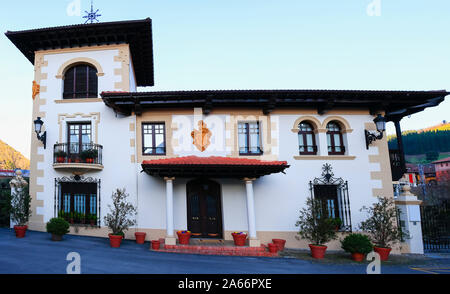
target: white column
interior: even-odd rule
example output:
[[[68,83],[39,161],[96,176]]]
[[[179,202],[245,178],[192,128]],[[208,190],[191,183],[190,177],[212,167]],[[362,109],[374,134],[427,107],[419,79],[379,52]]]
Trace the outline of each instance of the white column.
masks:
[[[421,223],[420,209],[420,205],[422,201],[418,200],[414,194],[410,193],[411,187],[408,185],[404,185],[400,194],[396,199],[396,207],[400,209],[400,218],[401,224],[404,230],[409,233],[409,238],[406,238],[405,241],[409,248],[409,253],[422,254],[424,253],[422,234]]]
[[[246,179],[248,178],[244,179],[244,180],[246,184],[246,190],[247,198],[246,196],[247,204],[247,212],[249,231],[249,243],[250,247],[258,247],[260,246],[260,242],[257,237],[256,229],[255,216],[254,202],[253,181],[255,179]]]
[[[176,245],[176,239],[174,236],[174,226],[173,205],[173,180],[176,178],[169,178],[167,177],[163,179],[166,181],[166,233],[165,244],[168,245]]]

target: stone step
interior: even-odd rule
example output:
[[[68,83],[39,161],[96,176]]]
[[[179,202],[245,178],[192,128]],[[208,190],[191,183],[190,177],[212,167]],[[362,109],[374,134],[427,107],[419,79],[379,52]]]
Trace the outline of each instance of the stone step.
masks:
[[[267,251],[267,248],[263,245],[259,247],[250,247],[242,246],[244,247],[232,246],[215,246],[193,245],[164,245],[163,248],[169,250],[177,249],[180,250],[188,250],[197,251],[208,250],[226,252],[263,252]]]
[[[271,253],[267,251],[252,251],[246,250],[248,251],[240,250],[229,251],[221,250],[212,250],[206,249],[200,250],[178,249],[161,249],[159,250],[153,250],[151,251],[159,252],[176,253],[189,254],[212,255],[235,256],[253,256],[272,257],[276,257],[279,255],[276,253]]]

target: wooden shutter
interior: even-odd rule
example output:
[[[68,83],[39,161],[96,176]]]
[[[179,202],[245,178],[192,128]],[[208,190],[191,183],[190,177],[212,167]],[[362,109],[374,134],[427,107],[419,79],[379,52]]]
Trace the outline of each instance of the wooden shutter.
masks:
[[[85,66],[77,66],[75,69],[75,93],[76,93],[75,97],[78,98],[87,98],[88,74],[88,67],[84,65]]]
[[[89,67],[88,82],[88,98],[95,98],[97,97],[98,89],[98,82],[97,71],[95,68],[91,67]]]
[[[64,89],[63,98],[67,99],[74,98],[74,72],[75,68],[71,68],[65,73],[64,84]]]

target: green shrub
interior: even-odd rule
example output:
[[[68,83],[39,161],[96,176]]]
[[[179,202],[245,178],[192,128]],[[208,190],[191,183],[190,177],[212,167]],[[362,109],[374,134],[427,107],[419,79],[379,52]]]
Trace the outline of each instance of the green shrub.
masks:
[[[371,242],[367,236],[362,234],[356,233],[352,233],[344,238],[341,242],[341,246],[346,252],[367,254],[373,251],[373,246]]]
[[[80,154],[81,159],[86,160],[84,159],[91,158],[97,158],[98,156],[98,150],[94,149],[87,149],[83,151]]]
[[[47,232],[56,235],[63,235],[69,232],[69,226],[70,226],[68,222],[62,218],[52,218],[47,224],[46,226]]]
[[[55,152],[55,156],[58,157],[66,157],[67,155],[67,153],[66,152],[62,150],[59,150]]]

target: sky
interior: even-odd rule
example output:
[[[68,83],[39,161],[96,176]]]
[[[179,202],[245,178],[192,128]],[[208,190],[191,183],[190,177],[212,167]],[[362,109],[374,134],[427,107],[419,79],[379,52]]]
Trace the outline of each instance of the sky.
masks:
[[[94,0],[94,6],[100,9],[100,22],[152,18],[155,71],[155,87],[139,89],[137,91],[213,89],[338,89],[391,90],[450,90],[450,1],[441,0],[198,0]],[[53,0],[25,1],[2,1],[0,12],[0,88],[0,138],[29,158],[32,115],[31,85],[34,75],[33,66],[5,36],[3,32],[83,23],[84,10],[90,10],[90,0]],[[440,105],[403,119],[401,125],[403,130],[418,129],[438,124],[444,120],[450,120],[450,97]],[[69,4],[80,2],[81,16],[73,15],[77,10],[68,10]],[[396,132],[390,122],[387,126],[388,135]]]

